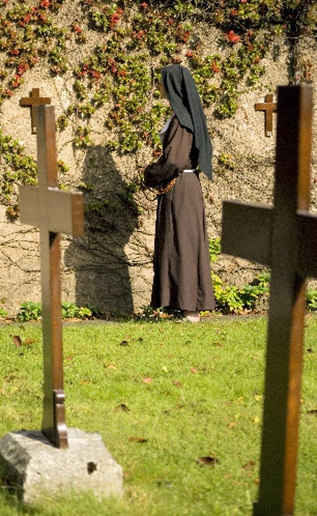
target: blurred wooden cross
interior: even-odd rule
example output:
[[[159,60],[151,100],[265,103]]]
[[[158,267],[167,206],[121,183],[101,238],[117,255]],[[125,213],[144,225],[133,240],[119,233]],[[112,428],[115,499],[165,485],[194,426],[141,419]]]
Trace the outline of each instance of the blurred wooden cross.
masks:
[[[60,448],[64,448],[68,446],[65,418],[63,374],[62,337],[60,262],[61,258],[60,243],[61,233],[65,233],[75,236],[83,235],[83,198],[81,193],[75,193],[65,192],[58,189],[54,106],[37,106],[37,159],[39,187],[24,186],[20,187],[20,218],[22,223],[37,226],[40,230],[41,275],[44,365],[44,402],[42,431],[54,445]]]
[[[280,87],[278,93],[278,114],[274,203],[273,208],[244,204],[237,202],[225,202],[223,208],[222,252],[261,263],[271,267],[271,279],[267,345],[265,390],[259,494],[259,500],[254,509],[255,516],[289,516],[293,514],[295,493],[302,364],[302,356],[306,299],[305,276],[317,277],[317,217],[309,214],[309,195],[312,128],[312,88],[308,86]]]
[[[259,103],[255,104],[255,110],[260,111],[264,111],[265,113],[265,136],[269,137],[272,136],[273,130],[273,112],[277,112],[277,103],[273,103],[273,95],[268,93],[265,97],[265,102],[263,103]]]
[[[29,97],[25,97],[20,99],[20,106],[32,107],[31,108],[31,122],[32,134],[36,134],[36,107],[40,105],[46,105],[51,103],[51,98],[45,97],[40,97],[40,92],[39,88],[33,88],[30,96]]]

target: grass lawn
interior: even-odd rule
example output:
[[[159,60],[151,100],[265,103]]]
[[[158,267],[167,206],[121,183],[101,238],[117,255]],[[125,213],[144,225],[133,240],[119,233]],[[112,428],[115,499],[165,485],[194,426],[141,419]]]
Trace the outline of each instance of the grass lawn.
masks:
[[[252,502],[257,498],[266,330],[266,319],[218,318],[196,325],[167,321],[155,323],[136,322],[64,325],[65,384],[67,425],[87,431],[99,431],[111,453],[124,470],[125,493],[122,500],[106,499],[101,502],[88,495],[70,495],[61,499],[46,499],[36,507],[26,508],[2,486],[0,490],[0,516],[20,514],[66,516],[108,515],[217,516],[252,515]],[[41,395],[42,365],[41,325],[28,323],[0,327],[0,370],[1,386],[0,409],[0,437],[10,431],[25,429],[39,429],[41,424],[42,399]],[[308,315],[305,345],[296,516],[317,516],[317,352],[316,337],[317,319]],[[19,335],[23,347],[14,346],[13,335]]]

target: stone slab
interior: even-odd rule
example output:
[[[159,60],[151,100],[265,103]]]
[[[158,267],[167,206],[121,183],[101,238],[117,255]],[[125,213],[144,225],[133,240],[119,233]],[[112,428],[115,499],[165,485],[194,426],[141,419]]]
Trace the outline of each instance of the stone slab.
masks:
[[[93,493],[98,499],[112,495],[121,497],[123,493],[123,475],[121,466],[116,463],[105,446],[100,435],[96,433],[86,433],[77,428],[68,428],[68,438],[69,448],[64,450],[55,448],[40,431],[21,431],[8,433],[0,441],[0,465],[2,477],[20,493],[23,502],[30,504],[45,495],[54,496],[70,491],[80,492],[87,491]]]

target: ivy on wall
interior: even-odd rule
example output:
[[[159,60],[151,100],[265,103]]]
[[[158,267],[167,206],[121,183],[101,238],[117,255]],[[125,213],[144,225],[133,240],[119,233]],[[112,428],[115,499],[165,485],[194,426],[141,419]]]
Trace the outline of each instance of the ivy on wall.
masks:
[[[23,82],[25,75],[40,62],[47,62],[53,75],[71,74],[73,78],[74,102],[57,120],[57,127],[62,132],[71,122],[74,128],[74,148],[85,148],[92,144],[90,122],[95,113],[102,107],[107,109],[106,127],[114,135],[107,143],[110,150],[133,154],[144,145],[149,145],[157,153],[160,147],[157,129],[167,115],[168,108],[160,101],[157,87],[162,66],[172,62],[181,62],[191,69],[205,106],[210,107],[217,118],[233,117],[238,109],[240,95],[248,88],[254,87],[265,72],[263,59],[274,46],[276,37],[284,34],[293,50],[289,65],[296,80],[310,81],[311,62],[304,62],[299,70],[295,49],[296,43],[301,36],[316,37],[317,8],[314,0],[194,0],[161,1],[121,0],[117,1],[83,0],[76,3],[81,15],[73,20],[59,15],[67,8],[65,0],[44,0],[23,2],[18,0],[3,0],[0,6],[0,51],[3,57],[0,69],[0,103],[14,94]],[[2,162],[0,201],[8,206],[8,214],[14,216],[16,212],[16,183],[33,183],[35,179],[35,163],[27,157],[19,144],[2,134],[0,138],[0,148],[6,150]],[[200,23],[208,24],[217,36],[219,52],[210,54],[201,51],[203,43],[198,35]],[[91,34],[98,34],[98,44],[75,66],[68,60],[69,48],[82,46],[83,52]]]

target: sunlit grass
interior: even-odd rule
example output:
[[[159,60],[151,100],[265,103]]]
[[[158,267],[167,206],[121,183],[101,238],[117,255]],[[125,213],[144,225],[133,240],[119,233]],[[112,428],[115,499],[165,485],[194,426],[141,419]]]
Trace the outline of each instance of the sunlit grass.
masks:
[[[108,449],[124,470],[125,493],[123,499],[98,501],[87,494],[59,499],[46,500],[32,509],[26,509],[3,487],[0,495],[1,515],[21,514],[52,515],[206,515],[251,515],[253,501],[257,498],[266,328],[266,319],[222,318],[195,325],[166,321],[159,323],[120,323],[64,325],[64,361],[67,425],[87,431],[99,431]],[[39,429],[41,422],[42,347],[41,342],[41,327],[38,323],[0,327],[0,367],[1,377],[0,436],[12,430]],[[305,351],[301,432],[296,516],[317,516],[317,483],[316,479],[317,449],[316,441],[317,417],[312,411],[316,406],[317,381],[316,370],[317,347],[315,341],[317,321],[308,317]],[[23,347],[15,347],[13,335],[20,335]],[[198,459],[210,457],[208,464]]]

